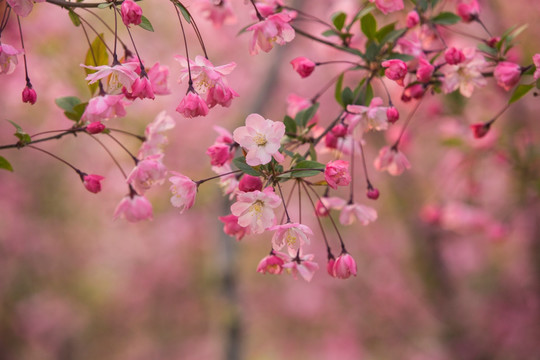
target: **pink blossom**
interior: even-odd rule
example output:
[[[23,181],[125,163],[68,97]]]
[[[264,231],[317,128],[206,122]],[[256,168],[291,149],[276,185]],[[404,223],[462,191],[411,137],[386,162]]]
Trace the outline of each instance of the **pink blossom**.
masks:
[[[479,123],[471,125],[470,126],[471,129],[473,133],[474,138],[479,139],[479,138],[483,138],[489,132],[491,124],[490,122],[486,123]]]
[[[245,227],[240,226],[238,223],[238,217],[234,215],[230,214],[230,215],[219,217],[218,218],[224,225],[224,231],[227,235],[236,237],[238,241],[242,239],[245,235],[249,233],[249,229]]]
[[[0,43],[0,74],[11,74],[15,69],[18,62],[17,55],[21,54],[24,52],[17,50],[12,46],[4,43],[4,44]]]
[[[419,99],[423,97],[425,90],[423,85],[416,83],[411,85],[410,85],[405,88],[402,94],[401,100],[404,102],[408,102],[412,99]]]
[[[287,115],[294,119],[298,112],[302,110],[306,109],[312,106],[313,104],[310,99],[304,98],[292,93],[288,95],[287,100],[288,105],[287,110]],[[311,120],[307,124],[307,126],[318,123],[319,117],[319,112],[317,111]]]
[[[283,270],[284,260],[273,252],[271,254],[263,258],[259,263],[257,267],[257,272],[264,274],[268,273],[273,274],[281,274]]]
[[[393,124],[394,123],[399,120],[399,111],[394,107],[388,107],[387,110],[386,114],[388,122]]]
[[[335,277],[334,271],[335,259],[333,255],[329,255],[329,256],[327,264],[327,272],[330,276]]]
[[[336,278],[343,279],[347,279],[352,275],[357,276],[357,266],[355,261],[353,257],[344,251],[336,260],[334,264],[333,271]]]
[[[235,91],[224,83],[220,81],[216,83],[213,87],[209,88],[207,95],[206,101],[209,108],[211,108],[217,105],[220,105],[224,107],[228,107],[231,105],[232,99],[239,96]]]
[[[230,146],[223,144],[218,143],[211,146],[207,149],[206,154],[210,157],[212,166],[222,166],[226,163],[232,159],[232,155]]]
[[[196,56],[194,61],[190,59],[190,65],[191,77],[195,90],[199,93],[206,93],[208,89],[214,87],[219,82],[225,81],[224,77],[232,72],[237,65],[233,62],[219,66],[214,66],[209,60],[202,56]],[[174,58],[178,61],[183,68],[181,71],[182,74],[179,80],[181,82],[188,78],[188,66],[187,59],[183,56],[177,54]]]
[[[142,11],[141,7],[131,0],[123,0],[121,7],[121,16],[124,23],[127,27],[131,24],[137,25],[141,24],[142,20]]]
[[[162,66],[158,62],[152,66],[147,72],[148,77],[152,85],[153,93],[156,95],[165,95],[170,93],[170,89],[168,87],[167,81],[169,73],[169,70],[167,66]]]
[[[401,60],[397,59],[391,59],[381,63],[382,67],[386,68],[385,73],[386,77],[390,79],[395,81],[401,86],[403,86],[403,81],[407,73],[407,67],[406,63]]]
[[[353,203],[345,206],[341,211],[340,215],[339,220],[342,225],[350,225],[357,219],[361,225],[365,225],[369,224],[377,219],[377,214],[376,210],[371,207],[355,203]]]
[[[498,85],[508,91],[518,83],[520,79],[521,75],[521,69],[520,65],[511,62],[503,61],[499,62],[494,71],[493,75],[496,80]]]
[[[152,84],[147,76],[143,76],[137,78],[132,85],[132,89],[129,93],[126,89],[124,93],[128,99],[133,99],[139,98],[142,99],[146,98],[151,99],[155,98]]]
[[[236,22],[236,18],[233,12],[233,10],[228,0],[222,0],[217,4],[212,0],[202,0],[197,3],[199,7],[202,16],[208,20],[212,22],[215,28],[220,28],[224,24],[232,24]]]
[[[113,66],[109,66],[105,65],[101,66],[88,66],[81,63],[81,66],[91,70],[96,70],[96,72],[89,74],[85,79],[89,81],[89,85],[103,79],[106,80],[107,90],[110,93],[117,93],[121,91],[122,87],[125,87],[130,93],[132,85],[139,76],[136,72],[137,69],[140,69],[138,63],[133,62],[122,64],[117,64]]]
[[[457,5],[457,12],[464,22],[468,23],[477,19],[479,14],[480,9],[477,0],[471,0],[469,3],[463,2]]]
[[[285,133],[285,125],[281,122],[275,122],[268,119],[264,119],[260,114],[250,114],[246,119],[246,126],[238,127],[233,133],[234,140],[247,151],[246,159],[246,163],[251,166],[263,165],[271,161],[272,156],[278,160],[283,157],[279,152],[280,142]]]
[[[370,101],[369,107],[358,105],[348,105],[346,110],[350,113],[357,116],[350,116],[344,119],[351,129],[358,125],[363,131],[374,130],[380,131],[381,130],[386,130],[388,127],[387,107],[381,106],[383,103],[383,99],[376,97]]]
[[[277,251],[287,245],[289,255],[295,256],[305,243],[310,244],[310,235],[314,234],[308,226],[297,223],[287,223],[280,225],[272,226],[267,230],[275,231],[272,239],[273,249]]]
[[[268,187],[262,191],[246,192],[248,193],[240,192],[237,196],[237,202],[231,205],[231,210],[232,214],[238,217],[238,224],[244,227],[248,227],[251,233],[257,234],[261,233],[274,224],[275,216],[273,209],[281,205],[281,199],[276,195],[271,187]]]
[[[290,62],[293,67],[294,70],[303,78],[305,78],[309,76],[315,69],[316,64],[312,61],[305,57],[297,57]]]
[[[197,93],[189,92],[181,101],[176,110],[178,112],[188,118],[191,118],[201,116],[206,116],[209,111],[208,107],[204,100]]]
[[[331,129],[332,134],[333,134],[337,137],[344,137],[348,134],[349,130],[347,125],[339,124],[338,124]]]
[[[385,15],[389,13],[401,10],[404,8],[403,0],[368,0],[372,3],[375,3],[375,6]]]
[[[268,53],[273,47],[274,43],[282,45],[293,40],[295,36],[295,32],[289,23],[293,19],[295,14],[291,12],[283,11],[282,12],[268,16],[267,18],[247,28],[246,31],[253,31],[253,35],[250,44],[250,55],[256,55],[261,50]]]
[[[418,12],[414,10],[412,10],[407,14],[406,23],[407,28],[411,28],[415,26],[420,22],[420,18]]]
[[[540,77],[540,54],[535,54],[533,57],[533,62],[536,68],[536,69],[533,76],[534,78],[534,80],[538,80]]]
[[[324,196],[326,197],[321,197],[318,201],[316,205],[316,214],[319,216],[327,216],[332,209],[341,210],[346,204],[346,200],[338,197],[328,197]]]
[[[88,132],[90,134],[97,134],[103,132],[104,129],[106,128],[104,124],[99,121],[95,121],[97,122],[93,122],[86,126],[86,132]]]
[[[128,176],[126,180],[128,184],[132,185],[138,193],[143,193],[155,184],[160,185],[164,183],[167,170],[161,161],[163,157],[163,154],[157,154],[146,157],[142,160],[140,160]]]
[[[230,172],[232,172],[231,165],[227,163],[220,167],[214,166],[211,169],[215,172],[220,175],[222,175],[219,179],[219,185],[222,190],[224,195],[229,194],[229,198],[232,199],[236,194],[239,182],[238,181],[235,174]],[[228,175],[224,175],[224,174],[230,173]]]
[[[455,48],[456,47],[451,47],[446,50],[444,54],[445,59],[448,64],[452,65],[456,65],[464,61],[465,61],[465,57],[464,53],[460,50]]]
[[[304,280],[310,282],[315,272],[319,267],[317,263],[313,262],[314,255],[308,254],[309,255],[299,256],[284,264],[283,268],[289,269],[294,277],[296,278],[297,274],[300,274]]]
[[[174,175],[168,179],[172,184],[170,190],[173,195],[170,200],[172,205],[179,208],[181,214],[186,210],[190,209],[193,205],[196,197],[197,189],[197,184],[188,177],[173,171],[169,172]]]
[[[221,143],[225,144],[230,145],[234,144],[233,136],[230,132],[230,131],[222,127],[218,126],[213,126],[213,129],[218,133],[218,137],[216,138],[215,143]]]
[[[101,182],[104,178],[103,176],[91,174],[89,175],[84,175],[83,177],[83,181],[85,188],[89,191],[93,193],[97,193],[101,191]]]
[[[37,94],[35,90],[30,86],[31,87],[27,86],[23,89],[22,96],[22,101],[25,103],[35,104],[37,99]]]
[[[445,93],[449,93],[459,89],[461,94],[466,97],[470,97],[471,96],[475,86],[481,87],[485,86],[487,82],[481,72],[486,68],[487,63],[482,55],[476,52],[475,48],[467,48],[462,51],[466,59],[462,62],[455,65],[448,65],[443,68],[444,77],[443,81],[442,88]]]
[[[94,122],[103,120],[107,120],[112,118],[125,116],[126,112],[124,106],[125,104],[123,100],[124,95],[105,95],[95,97],[90,100],[82,116],[82,120],[90,122]]]
[[[152,219],[153,217],[153,212],[151,203],[143,196],[140,196],[136,194],[125,196],[118,205],[114,213],[114,219],[123,218],[130,222],[137,222],[141,220]]]
[[[262,181],[259,177],[255,176],[252,176],[248,174],[244,174],[240,180],[238,187],[239,191],[245,192],[260,191],[262,190],[263,185]]]
[[[351,181],[351,176],[348,169],[349,165],[348,161],[340,160],[336,160],[328,163],[326,165],[324,173],[325,179],[328,185],[329,186],[334,189],[337,189],[337,186],[347,186]]]
[[[164,134],[164,132],[170,130],[175,127],[175,122],[165,111],[161,111],[150,124],[148,124],[145,130],[145,140],[139,151],[138,157],[141,158],[156,154],[161,153],[163,148],[168,142],[167,138]]]
[[[29,15],[33,8],[34,2],[43,2],[44,0],[37,1],[31,0],[6,0],[9,5],[18,16],[25,17]]]
[[[375,159],[374,164],[375,168],[379,171],[388,171],[389,174],[396,176],[402,174],[405,170],[410,168],[410,164],[405,155],[398,150],[394,147],[385,146],[381,149],[377,158]]]
[[[427,83],[430,81],[434,71],[434,66],[425,59],[423,58],[419,58],[419,65],[416,72],[417,77],[418,81],[422,82],[423,83]]]

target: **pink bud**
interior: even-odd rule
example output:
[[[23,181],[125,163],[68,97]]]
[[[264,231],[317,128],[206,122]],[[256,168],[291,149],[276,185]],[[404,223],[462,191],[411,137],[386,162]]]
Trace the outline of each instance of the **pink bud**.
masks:
[[[240,191],[246,192],[261,191],[263,186],[263,184],[260,178],[255,176],[247,175],[249,174],[244,174],[239,183],[238,187]]]
[[[430,81],[434,71],[434,66],[427,61],[426,59],[420,57],[419,61],[419,65],[416,73],[418,81],[422,82],[423,83],[427,83]]]
[[[293,67],[293,68],[302,78],[306,78],[307,77],[314,71],[316,64],[312,61],[304,57],[297,57],[290,62]]]
[[[336,149],[338,144],[338,138],[331,132],[330,132],[326,134],[325,139],[325,143],[326,147],[333,149]]]
[[[84,175],[83,180],[84,185],[87,190],[93,193],[97,193],[101,191],[101,185],[100,181],[104,179],[105,178],[99,175],[94,175],[90,174],[92,175]]]
[[[331,257],[329,257],[327,264],[327,271],[330,276],[335,277],[334,271],[335,259],[332,255]]]
[[[496,44],[500,41],[500,37],[493,37],[491,38],[487,41],[487,45],[493,48],[495,48]]]
[[[329,209],[324,205],[320,199],[319,199],[316,204],[316,206],[315,211],[317,216],[323,217],[328,216],[329,213]]]
[[[349,163],[343,160],[337,160],[329,162],[326,166],[324,173],[325,179],[330,187],[337,190],[337,186],[344,186],[348,185],[351,181],[351,176],[348,171]]]
[[[22,101],[25,103],[35,104],[35,103],[37,99],[37,94],[35,90],[30,86],[26,86],[23,91],[22,94]]]
[[[331,131],[337,137],[344,137],[346,136],[348,131],[348,127],[347,126],[342,124],[337,124],[339,125],[334,126]]]
[[[231,160],[231,154],[229,146],[224,144],[214,144],[208,148],[206,154],[210,156],[211,160],[211,166],[222,166],[227,163],[230,158]]]
[[[352,275],[356,276],[357,272],[357,266],[355,261],[352,256],[345,252],[340,255],[335,261],[333,271],[334,269],[334,276],[341,279],[347,279]]]
[[[411,28],[415,26],[420,22],[420,18],[418,13],[414,10],[411,10],[407,15],[406,24],[407,28]]]
[[[491,121],[487,123],[479,123],[471,125],[470,128],[472,129],[474,138],[481,138],[485,136],[489,131],[491,125]]]
[[[457,12],[464,22],[468,23],[478,19],[479,11],[479,5],[476,0],[473,0],[468,3],[460,3],[457,7]]]
[[[403,102],[407,102],[414,98],[414,99],[418,99],[422,98],[424,93],[424,89],[422,85],[420,84],[415,84],[406,88],[403,93],[401,98]]]
[[[224,224],[224,231],[227,235],[236,237],[238,241],[242,239],[248,232],[248,228],[240,226],[238,223],[238,217],[232,214],[231,214],[217,218]]]
[[[393,59],[382,62],[382,67],[386,68],[385,73],[386,77],[397,82],[399,85],[403,86],[403,80],[407,74],[407,67],[406,63],[401,60],[397,59]]]
[[[123,22],[127,26],[131,24],[138,25],[142,22],[142,10],[139,5],[137,5],[134,1],[130,0],[124,0],[121,6],[121,14]]]
[[[511,62],[503,61],[498,64],[495,69],[493,73],[498,85],[502,87],[507,91],[508,91],[518,83],[520,79],[521,75],[521,67],[517,64]]]
[[[91,134],[96,134],[100,133],[106,128],[104,124],[99,121],[95,122],[93,122],[88,125],[87,124],[86,131]]]
[[[455,65],[460,63],[464,61],[465,57],[464,53],[460,50],[455,48],[456,47],[451,47],[446,50],[444,56],[447,63],[451,65]]]
[[[197,93],[189,92],[181,101],[176,110],[178,112],[188,118],[191,118],[199,116],[205,116],[208,114],[209,110],[207,105],[204,101]]]
[[[399,120],[399,114],[398,110],[394,107],[388,107],[386,113],[388,121],[388,122],[393,123],[394,123]]]
[[[376,200],[378,199],[380,194],[378,189],[370,187],[368,189],[366,194],[369,199]]]

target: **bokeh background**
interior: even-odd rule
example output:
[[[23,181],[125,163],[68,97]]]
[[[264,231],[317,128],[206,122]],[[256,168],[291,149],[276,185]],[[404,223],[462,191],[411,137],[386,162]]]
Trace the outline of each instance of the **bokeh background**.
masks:
[[[401,148],[410,159],[413,168],[398,178],[376,172],[371,165],[380,147],[398,134],[400,123],[386,135],[372,134],[367,137],[366,154],[372,179],[381,192],[380,200],[369,203],[378,210],[379,220],[372,224],[341,229],[349,251],[358,262],[358,276],[342,282],[326,275],[324,245],[318,232],[311,248],[321,266],[310,284],[290,276],[264,276],[255,272],[259,260],[269,252],[268,236],[248,236],[239,242],[223,234],[218,217],[227,213],[229,205],[216,184],[205,184],[198,192],[196,206],[182,216],[170,204],[167,184],[147,193],[154,206],[154,221],[133,224],[111,218],[116,205],[127,192],[122,176],[103,150],[87,136],[68,137],[43,144],[43,148],[67,159],[86,172],[105,175],[104,189],[98,196],[88,193],[70,168],[32,149],[1,151],[14,167],[14,173],[0,171],[0,359],[107,359],[122,360],[157,359],[386,359],[437,360],[464,359],[531,360],[540,358],[540,189],[538,99],[531,94],[509,109],[484,140],[473,140],[467,125],[488,120],[503,107],[510,95],[490,81],[488,88],[476,90],[472,97],[429,95],[414,118]],[[256,56],[248,56],[249,34],[236,35],[251,19],[251,8],[244,1],[232,0],[238,23],[218,29],[202,18],[198,22],[214,65],[234,61],[238,64],[229,81],[240,96],[229,109],[215,108],[207,118],[185,119],[174,111],[186,87],[176,82],[181,69],[172,56],[184,53],[179,25],[170,2],[141,2],[156,32],[132,29],[143,60],[149,65],[157,61],[170,67],[171,95],[130,105],[127,118],[111,120],[108,125],[140,133],[159,111],[166,109],[176,120],[164,161],[168,168],[198,179],[212,175],[206,149],[215,139],[214,124],[233,130],[253,111],[278,121],[286,112],[289,93],[310,98],[343,68],[337,65],[319,68],[310,78],[301,80],[287,62],[299,55],[322,61],[347,57],[298,36],[293,43]],[[14,143],[13,128],[5,119],[19,123],[29,134],[72,126],[53,102],[56,97],[75,95],[83,99],[90,97],[81,67],[87,48],[82,30],[73,26],[65,10],[42,2],[22,21],[31,78],[39,98],[35,106],[20,103],[20,93],[25,86],[23,66],[0,80],[0,144]],[[482,19],[493,34],[501,34],[512,25],[528,23],[509,59],[529,66],[533,54],[539,51],[540,3],[528,0],[482,1]],[[337,9],[356,9],[362,1],[296,1],[295,5],[326,19]],[[338,111],[331,90],[321,98],[321,123],[329,123]],[[1,41],[18,45],[16,22],[12,19]],[[132,163],[114,143],[104,140],[128,172]],[[442,31],[448,43],[463,46],[473,42],[451,32]],[[478,24],[457,26],[465,33],[486,37]],[[390,88],[403,118],[413,105],[400,103],[398,89]],[[136,153],[138,142],[118,136]],[[321,27],[299,22],[299,27],[321,32]],[[379,19],[380,24],[405,20],[391,16]],[[347,83],[354,86],[362,74],[348,76]],[[112,14],[104,9],[98,13],[111,24]],[[190,32],[192,54],[201,53]],[[454,1],[445,1],[448,10],[455,9]],[[305,223],[317,229],[312,215]],[[195,2],[187,2],[196,17]],[[90,14],[79,13],[97,25]]]

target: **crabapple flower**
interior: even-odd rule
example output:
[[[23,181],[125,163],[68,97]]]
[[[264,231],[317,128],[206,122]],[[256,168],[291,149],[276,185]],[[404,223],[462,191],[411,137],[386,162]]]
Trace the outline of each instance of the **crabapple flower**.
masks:
[[[123,99],[125,95],[104,95],[102,96],[97,96],[89,100],[89,102],[82,116],[82,120],[90,122],[94,122],[103,120],[107,120],[112,118],[125,116],[126,112],[124,106],[125,104]]]
[[[521,75],[521,67],[517,64],[511,62],[503,61],[499,62],[494,71],[493,75],[496,80],[498,85],[508,91],[518,83],[520,79]]]
[[[479,14],[480,9],[477,0],[472,0],[468,3],[463,2],[457,5],[457,14],[461,17],[464,22],[468,23],[473,21],[477,19]]]
[[[238,217],[232,214],[220,217],[217,218],[224,224],[224,231],[227,235],[236,237],[238,241],[242,239],[245,235],[249,233],[249,229],[245,227],[240,226],[238,223]]]
[[[351,225],[357,219],[359,223],[363,225],[367,225],[377,219],[377,214],[376,210],[371,207],[355,203],[352,203],[345,206],[341,211],[340,215],[339,220],[342,225]]]
[[[307,58],[303,57],[297,57],[290,62],[293,67],[294,70],[303,78],[305,78],[309,76],[315,69],[316,64],[312,61]]]
[[[282,12],[268,16],[267,18],[247,28],[246,31],[253,31],[253,35],[250,44],[249,51],[251,55],[256,55],[261,50],[268,53],[273,47],[274,43],[282,45],[293,40],[295,36],[295,32],[289,23],[295,16],[294,12],[281,11]]]
[[[206,102],[209,108],[212,108],[217,105],[220,105],[224,107],[228,107],[231,105],[232,99],[239,96],[235,91],[224,83],[225,82],[219,81],[214,86],[209,88],[207,95]]]
[[[415,26],[420,22],[420,18],[418,12],[414,10],[412,10],[407,14],[406,23],[407,28],[409,28],[409,29]]]
[[[368,0],[372,3],[375,3],[375,6],[385,15],[389,13],[401,10],[404,8],[403,0]]]
[[[491,122],[486,122],[488,123],[479,123],[471,125],[470,126],[471,130],[473,131],[473,135],[475,139],[483,138],[489,131],[491,126]]]
[[[534,78],[534,80],[538,80],[540,77],[540,54],[535,54],[533,57],[533,62],[536,68],[536,69],[533,76]]]
[[[309,236],[314,234],[308,226],[297,223],[287,223],[280,225],[272,226],[267,230],[275,231],[272,239],[273,249],[277,251],[287,245],[288,251],[290,256],[295,256],[303,245],[311,243]]]
[[[226,164],[220,167],[214,166],[212,168],[213,171],[219,175],[221,175],[219,179],[219,185],[222,190],[223,194],[225,195],[229,194],[229,198],[232,199],[236,195],[236,191],[239,183],[234,173],[231,173],[232,171],[230,164],[226,162]]]
[[[14,71],[16,66],[18,63],[17,55],[24,53],[16,49],[12,46],[4,43],[4,44],[0,43],[0,74],[10,74]]]
[[[104,178],[103,176],[91,174],[89,175],[84,175],[83,178],[83,183],[86,189],[91,192],[93,193],[97,193],[101,191],[101,182]]]
[[[456,65],[464,61],[465,57],[464,53],[460,50],[455,48],[456,47],[451,47],[446,50],[444,54],[445,59],[448,64],[452,65]]]
[[[197,184],[188,177],[173,171],[169,172],[174,175],[168,179],[172,184],[170,190],[173,195],[170,200],[172,205],[179,208],[181,214],[186,210],[190,209],[193,205],[195,200],[197,189]]]
[[[300,274],[305,281],[310,282],[315,272],[319,267],[317,263],[313,262],[314,255],[312,254],[302,256],[298,256],[290,261],[284,264],[283,267],[289,270],[296,279],[298,273]]]
[[[127,27],[131,24],[137,25],[141,24],[142,20],[142,11],[141,7],[131,0],[123,0],[121,7],[121,14],[122,20]]]
[[[238,217],[238,224],[244,227],[248,227],[251,233],[260,234],[273,225],[275,220],[275,215],[273,209],[277,207],[281,204],[281,199],[276,195],[271,187],[267,187],[263,191],[243,192],[238,193],[237,198],[237,202],[231,205],[231,210],[232,214]]]
[[[285,125],[281,122],[275,122],[268,119],[264,119],[260,114],[249,114],[246,119],[246,125],[238,128],[234,130],[233,135],[234,140],[247,151],[246,159],[246,163],[251,166],[263,165],[271,161],[272,155],[278,161],[282,160],[283,156],[279,152],[280,142],[285,133]]]
[[[273,252],[271,254],[263,258],[259,263],[257,267],[257,272],[264,274],[268,273],[273,274],[281,274],[283,270],[284,260]]]
[[[459,88],[461,94],[466,97],[470,97],[471,96],[475,86],[480,87],[485,86],[487,82],[482,73],[487,65],[487,63],[482,55],[476,52],[475,48],[467,48],[463,50],[465,60],[455,65],[448,65],[443,68],[444,77],[442,87],[444,93],[451,93]]]
[[[352,256],[345,252],[340,255],[335,261],[333,268],[334,276],[340,279],[347,279],[352,275],[357,276],[357,266],[355,261]]]
[[[139,76],[136,72],[139,67],[138,63],[130,62],[123,64],[118,64],[111,66],[106,65],[98,66],[88,66],[81,63],[81,66],[91,70],[96,70],[96,72],[89,74],[85,79],[89,81],[89,85],[103,79],[107,81],[107,91],[114,94],[120,92],[123,86],[130,92],[132,85]]]
[[[151,186],[155,184],[160,185],[164,183],[167,171],[166,167],[162,164],[161,160],[163,157],[163,153],[149,156],[138,162],[134,169],[130,173],[126,179],[127,183],[133,186],[137,192],[142,193],[151,188]]]
[[[374,164],[375,168],[379,171],[388,171],[389,174],[396,176],[402,174],[405,170],[410,168],[411,165],[403,153],[402,153],[394,147],[385,146],[380,150],[377,158],[375,159]]]
[[[161,111],[150,124],[148,124],[145,130],[145,140],[141,146],[138,155],[139,158],[144,158],[152,155],[161,153],[163,148],[168,142],[167,137],[163,133],[175,127],[175,122],[165,111]]]
[[[340,160],[336,160],[330,162],[326,165],[324,173],[325,179],[328,185],[329,186],[334,189],[337,189],[337,186],[347,186],[351,181],[351,176],[348,169],[349,165],[348,161]]]
[[[212,166],[222,166],[226,163],[232,159],[232,154],[230,150],[230,146],[223,144],[218,143],[211,146],[207,149],[206,154],[210,157]]]
[[[104,129],[106,128],[104,124],[99,121],[95,121],[97,122],[93,122],[86,126],[86,132],[88,132],[90,134],[97,134],[103,132]]]
[[[167,66],[162,66],[158,62],[152,66],[147,72],[148,77],[152,85],[153,93],[156,95],[163,95],[170,94],[170,90],[168,87],[167,81],[169,73],[169,70]]]
[[[397,85],[403,86],[403,81],[407,73],[407,67],[406,63],[401,60],[397,59],[392,59],[382,62],[381,65],[382,67],[386,68],[385,74],[388,79],[396,81]]]
[[[181,101],[179,105],[177,106],[176,111],[188,118],[191,118],[201,116],[205,116],[208,114],[209,110],[207,105],[200,95],[192,92],[189,92]]]
[[[434,66],[425,59],[423,58],[419,58],[419,65],[417,70],[416,73],[418,81],[419,81],[423,83],[427,83],[430,81],[434,71]]]
[[[6,0],[9,5],[18,16],[24,17],[28,16],[31,11],[32,11],[34,3],[46,1],[44,0]]]
[[[136,194],[125,196],[118,205],[114,213],[113,219],[123,218],[130,222],[137,222],[141,220],[152,219],[153,217],[153,212],[151,203],[144,196],[140,196]]]
[[[388,107],[386,113],[387,118],[388,122],[392,124],[399,120],[399,111],[394,107]]]
[[[416,83],[415,84],[407,86],[404,90],[402,94],[401,100],[404,102],[408,102],[412,99],[419,99],[423,97],[425,90],[423,85]]]
[[[346,200],[338,197],[321,197],[316,204],[316,214],[321,217],[328,216],[331,209],[340,210],[346,205]]]
[[[22,96],[22,101],[25,103],[35,104],[37,99],[37,94],[35,90],[30,86],[31,87],[27,86],[23,89]]]
[[[194,61],[189,59],[190,68],[188,69],[187,59],[179,54],[174,57],[184,69],[181,70],[182,74],[179,80],[181,82],[189,77],[189,71],[191,71],[191,79],[193,82],[193,86],[198,93],[206,93],[208,89],[214,87],[219,82],[225,81],[224,76],[229,75],[237,65],[233,62],[219,66],[214,66],[209,60],[202,56],[196,56]]]
[[[156,98],[155,97],[152,84],[150,80],[147,76],[141,76],[136,79],[133,83],[131,92],[129,92],[126,89],[124,93],[128,99],[133,99],[139,98],[142,99],[147,98],[152,100]]]
[[[350,128],[355,128],[358,124],[363,131],[374,130],[386,130],[388,127],[387,107],[381,106],[383,103],[383,99],[376,97],[371,100],[370,107],[358,105],[348,105],[346,110],[350,113],[355,115],[346,118],[346,121]]]
[[[212,0],[202,0],[197,3],[199,7],[202,16],[208,20],[212,22],[215,28],[220,28],[224,24],[232,24],[236,22],[236,19],[229,1],[227,0],[221,0],[218,5]]]
[[[238,189],[242,192],[244,192],[261,191],[263,186],[262,180],[258,177],[256,176],[252,176],[248,174],[244,174],[240,180],[239,184],[238,185]]]

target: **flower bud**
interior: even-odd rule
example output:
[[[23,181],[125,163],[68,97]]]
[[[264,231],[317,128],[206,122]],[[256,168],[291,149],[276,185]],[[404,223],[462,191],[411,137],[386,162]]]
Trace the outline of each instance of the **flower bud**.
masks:
[[[419,65],[416,73],[418,81],[422,82],[423,83],[427,83],[430,81],[434,71],[434,66],[428,62],[428,61],[423,58],[419,58]]]
[[[142,11],[141,7],[131,0],[124,0],[121,6],[121,14],[123,22],[127,26],[131,24],[137,25],[141,24],[142,20]]]
[[[23,91],[22,94],[22,101],[25,103],[35,104],[35,103],[37,99],[37,94],[35,90],[30,86],[26,86]]]
[[[368,189],[366,195],[369,199],[376,200],[378,199],[380,194],[378,189],[371,187],[369,188]]]
[[[89,191],[93,193],[97,193],[101,191],[101,183],[100,183],[104,178],[103,176],[97,175],[89,174],[91,175],[84,175],[83,177],[83,181],[85,188]]]
[[[399,85],[403,86],[403,81],[407,73],[407,67],[406,63],[401,60],[397,59],[393,59],[382,62],[382,67],[386,68],[385,74],[388,79],[396,81]]]
[[[255,176],[252,176],[248,174],[244,174],[239,183],[238,187],[240,191],[247,192],[252,192],[257,190],[260,191],[262,190],[263,184],[260,178]]]
[[[394,107],[388,107],[387,111],[386,112],[388,122],[392,123],[392,124],[399,120],[399,114],[398,110]]]
[[[460,50],[455,48],[456,47],[451,47],[446,50],[444,55],[446,62],[450,65],[456,65],[464,61],[465,57],[464,53]]]
[[[106,128],[104,124],[99,121],[98,121],[88,124],[85,131],[91,134],[97,134],[103,132],[105,129]]]
[[[348,131],[348,127],[347,126],[342,124],[339,124],[335,126],[331,130],[334,136],[335,135],[337,137],[344,137],[346,136]]]
[[[415,26],[420,22],[420,18],[418,13],[414,10],[411,10],[407,15],[406,24],[407,28],[411,28]]]
[[[468,3],[460,3],[457,7],[457,14],[461,17],[464,22],[468,23],[478,19],[479,11],[479,5],[477,1],[478,0],[473,0]]]
[[[355,261],[353,257],[344,251],[336,260],[333,268],[334,276],[341,279],[347,279],[352,275],[356,276],[357,272],[357,266]]]
[[[517,64],[511,62],[501,61],[496,67],[493,73],[498,85],[502,87],[507,91],[508,91],[518,83],[520,79],[521,75],[521,67]]]
[[[327,264],[327,271],[330,276],[335,277],[334,271],[335,259],[333,256],[329,256]]]
[[[484,137],[489,131],[491,125],[491,121],[487,123],[479,123],[471,125],[470,127],[473,132],[473,136],[478,139]]]
[[[314,71],[316,64],[312,61],[304,57],[297,57],[290,62],[293,67],[293,68],[302,78],[306,78],[307,77]]]

